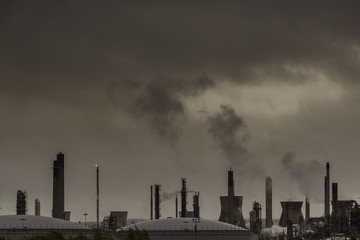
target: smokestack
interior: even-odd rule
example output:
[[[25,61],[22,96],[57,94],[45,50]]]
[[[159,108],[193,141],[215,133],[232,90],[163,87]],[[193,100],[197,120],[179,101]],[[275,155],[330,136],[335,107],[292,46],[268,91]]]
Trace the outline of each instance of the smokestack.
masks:
[[[64,156],[61,152],[57,154],[57,158],[53,163],[53,203],[52,216],[53,218],[64,219]]]
[[[332,201],[333,213],[334,217],[337,217],[338,215],[338,184],[336,183],[332,183]]]
[[[287,211],[287,238],[288,240],[292,240],[293,238],[293,211],[292,213],[293,209],[293,204],[288,202],[286,205]],[[301,208],[300,206],[300,210],[301,212]]]
[[[233,177],[233,172],[230,167],[230,169],[228,172],[228,196],[220,196],[221,211],[219,219],[219,221],[228,223],[245,228],[247,228],[246,227],[242,212],[242,208],[243,196],[235,196],[234,191],[234,185],[235,185]]]
[[[181,217],[183,217],[183,218],[187,216],[187,211],[186,207],[187,203],[187,197],[186,182],[186,178],[182,178],[182,180],[181,178],[182,182],[181,199]]]
[[[27,209],[27,200],[26,202],[27,196],[25,191],[18,190],[20,191],[17,191],[17,195],[16,210],[16,214],[19,215],[26,215]]]
[[[310,217],[310,205],[308,196],[306,196],[305,199],[305,220],[308,221]]]
[[[230,170],[228,172],[228,196],[234,196],[234,187],[233,172],[230,167]]]
[[[200,218],[200,214],[199,199],[199,193],[200,192],[196,193],[195,194],[193,197],[193,206],[194,218]]]
[[[177,219],[178,217],[178,197],[177,195],[175,201],[176,208],[175,212],[176,210],[176,215],[175,215]]]
[[[96,188],[97,194],[96,209],[96,213],[97,227],[99,230],[99,168],[98,164],[95,164],[96,168]]]
[[[273,224],[272,215],[272,180],[270,176],[268,177],[266,177],[266,228],[271,228]]]
[[[155,219],[160,219],[160,187],[161,185],[156,184],[155,187]]]
[[[151,197],[150,201],[151,199],[150,203],[151,207],[150,205],[150,219],[153,220],[153,185],[151,185]]]
[[[35,199],[35,214],[36,216],[40,216],[40,201],[37,199]]]
[[[234,218],[234,214],[233,210],[234,206],[234,187],[233,172],[230,167],[230,169],[228,172],[228,223],[233,224],[235,224]]]
[[[326,170],[325,187],[325,217],[329,217],[330,215],[330,167],[329,162],[327,162],[326,166]]]

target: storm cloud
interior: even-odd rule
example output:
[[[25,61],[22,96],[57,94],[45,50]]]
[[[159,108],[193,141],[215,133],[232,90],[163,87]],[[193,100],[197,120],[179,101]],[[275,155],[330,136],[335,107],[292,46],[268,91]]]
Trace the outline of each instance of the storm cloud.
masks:
[[[31,203],[36,197],[41,200],[43,215],[51,215],[51,163],[57,152],[64,151],[66,161],[66,208],[72,211],[72,221],[83,221],[83,214],[87,211],[89,219],[96,219],[92,201],[79,208],[77,199],[90,199],[94,189],[90,183],[93,179],[93,163],[102,159],[102,215],[119,208],[128,210],[130,218],[148,216],[147,182],[158,182],[168,189],[178,189],[178,179],[187,177],[201,193],[203,218],[217,219],[220,209],[218,198],[224,192],[227,168],[232,164],[246,170],[233,172],[245,186],[240,192],[244,196],[243,213],[251,210],[251,200],[262,201],[265,175],[272,176],[274,183],[274,203],[286,199],[288,191],[308,193],[313,200],[319,195],[314,189],[322,188],[323,180],[318,161],[330,161],[332,168],[332,176],[340,185],[339,198],[358,198],[359,194],[354,178],[357,174],[360,136],[360,111],[358,105],[360,98],[360,32],[359,1],[273,1],[269,2],[247,1],[166,2],[162,1],[106,1],[20,1],[0,1],[0,111],[0,155],[3,165],[0,171],[2,185],[0,202],[2,214],[14,214],[16,190],[26,188]],[[285,178],[297,188],[278,187]],[[311,211],[318,216],[323,209],[313,206]],[[283,156],[290,149],[296,149],[297,157],[290,153]],[[252,166],[265,171],[247,171]],[[274,215],[281,210],[274,204]],[[206,114],[199,114],[199,109],[206,109]],[[176,148],[168,145],[176,142]],[[280,171],[287,176],[276,175]]]
[[[194,97],[199,95],[207,89],[212,87],[215,85],[214,81],[204,74],[203,76],[193,79],[188,79],[165,77],[158,77],[148,82],[128,81],[111,83],[108,87],[108,94],[113,101],[125,108],[127,112],[137,118],[146,118],[154,128],[159,136],[164,137],[172,141],[177,139],[181,132],[182,126],[186,121],[186,107],[183,102],[183,98]]]
[[[249,157],[249,153],[247,149],[247,144],[250,137],[248,130],[242,117],[236,114],[234,108],[229,105],[221,105],[219,112],[213,115],[208,118],[209,125],[208,131],[212,138],[218,145],[225,155],[226,159],[229,161],[230,165],[235,166],[246,163]]]

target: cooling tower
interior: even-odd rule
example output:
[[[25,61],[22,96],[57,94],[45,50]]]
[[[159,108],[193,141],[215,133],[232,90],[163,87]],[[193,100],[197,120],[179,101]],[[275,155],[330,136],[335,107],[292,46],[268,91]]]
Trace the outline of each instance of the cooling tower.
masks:
[[[283,227],[287,227],[288,220],[292,221],[293,224],[303,224],[304,220],[303,214],[302,214],[301,210],[303,202],[301,201],[287,201],[285,202],[281,202],[282,212],[279,224],[279,226]]]
[[[241,227],[246,228],[245,223],[242,212],[242,207],[243,197],[241,196],[234,196],[234,188],[233,171],[230,169],[228,172],[228,196],[221,196],[220,199],[221,207],[221,211],[219,221],[228,223],[236,225]]]
[[[271,228],[273,224],[272,215],[272,181],[271,177],[266,177],[266,228]]]
[[[64,156],[65,155],[60,152],[57,156],[57,161],[56,159],[53,163],[53,203],[52,216],[53,218],[64,219],[64,166]]]

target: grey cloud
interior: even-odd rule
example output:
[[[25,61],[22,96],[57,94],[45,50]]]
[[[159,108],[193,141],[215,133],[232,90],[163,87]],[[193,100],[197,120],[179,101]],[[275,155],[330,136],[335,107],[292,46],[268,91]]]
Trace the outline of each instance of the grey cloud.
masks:
[[[201,70],[215,76],[224,76],[236,82],[273,81],[301,82],[309,78],[306,73],[293,71],[286,67],[315,69],[338,81],[357,80],[360,74],[359,70],[358,50],[353,50],[360,46],[360,35],[357,30],[360,23],[357,10],[360,3],[335,1],[303,3],[292,3],[281,1],[260,4],[249,1],[235,3],[210,1],[205,4],[189,3],[139,3],[135,4],[111,1],[104,4],[93,1],[79,2],[64,1],[56,4],[45,1],[38,1],[42,4],[29,4],[25,0],[10,4],[5,4],[0,25],[4,33],[0,43],[3,49],[0,61],[9,66],[15,65],[24,69],[43,74],[57,74],[66,77],[71,73],[78,75],[75,81],[88,82],[90,76],[124,76],[145,74],[150,76],[192,74]]]
[[[283,167],[286,171],[288,175],[297,185],[302,194],[307,195],[312,199],[317,202],[323,202],[322,194],[322,190],[323,182],[321,181],[324,174],[324,168],[320,161],[312,160],[308,162],[296,160],[296,152],[286,152],[283,157],[281,161]]]
[[[220,111],[216,114],[208,117],[209,126],[208,132],[221,149],[225,155],[229,163],[233,166],[237,166],[240,164],[246,163],[249,158],[249,152],[247,148],[247,143],[250,137],[249,133],[243,118],[236,114],[234,108],[228,105],[220,105]]]
[[[164,77],[159,77],[147,82],[133,81],[126,81],[112,82],[108,87],[108,95],[117,104],[125,108],[127,112],[137,118],[144,118],[149,121],[156,131],[158,135],[166,138],[172,141],[177,139],[178,136],[181,135],[182,126],[186,118],[186,110],[183,102],[183,98],[196,96],[205,91],[205,90],[214,86],[214,81],[205,75],[200,76],[200,77],[192,79]]]
[[[358,88],[354,86],[360,77],[359,58],[360,34],[358,30],[360,22],[358,1],[273,1],[269,2],[239,1],[176,2],[74,1],[0,1],[0,68],[1,76],[0,85],[2,117],[2,158],[9,159],[7,166],[14,162],[26,165],[21,159],[30,159],[36,174],[55,152],[68,150],[78,155],[71,164],[82,166],[92,159],[110,158],[115,160],[108,164],[109,168],[123,172],[119,174],[107,174],[103,184],[111,187],[116,176],[119,183],[132,178],[135,171],[140,176],[131,187],[122,184],[121,192],[127,192],[127,201],[121,204],[140,215],[139,204],[143,204],[140,196],[138,202],[133,201],[141,186],[153,176],[153,172],[159,172],[158,177],[169,179],[176,172],[184,170],[171,161],[199,142],[203,143],[202,147],[191,149],[187,157],[198,164],[212,163],[205,167],[217,178],[203,179],[204,174],[194,169],[186,174],[195,175],[199,181],[212,181],[212,185],[205,184],[198,190],[209,193],[208,207],[215,213],[209,217],[214,218],[222,187],[218,180],[224,162],[218,161],[217,151],[208,147],[209,134],[201,131],[205,123],[188,117],[185,101],[200,95],[212,85],[204,78],[205,83],[188,77],[204,72],[219,82],[230,80],[225,90],[232,88],[236,84],[258,84],[260,92],[273,82],[302,84],[313,79],[308,70],[318,73],[325,78],[343,83],[341,96],[333,102],[326,100],[317,103],[311,99],[299,103],[301,113],[293,116],[270,115],[258,108],[253,112],[245,109],[241,114],[251,130],[253,159],[246,161],[250,151],[246,148],[248,129],[237,111],[228,106],[221,107],[219,114],[209,115],[210,135],[223,152],[227,163],[246,168],[263,160],[269,172],[280,165],[276,163],[285,149],[297,148],[299,153],[311,155],[303,159],[317,159],[319,152],[328,154],[330,161],[342,160],[337,169],[343,183],[353,187],[353,194],[358,195],[353,179],[356,174],[356,163],[359,138]],[[183,143],[191,146],[174,150],[153,141],[154,136],[144,131],[147,126],[139,126],[143,121],[133,121],[132,116],[150,123],[158,134],[173,141],[180,135],[185,123],[200,131],[188,131]],[[287,171],[295,182],[310,164],[291,158],[282,168]],[[23,189],[19,182],[27,182],[22,174],[15,180],[8,170],[3,174],[3,178],[15,184],[1,195],[13,196],[14,189]],[[255,187],[249,187],[248,179],[254,180],[254,174],[243,175],[239,169],[236,173],[246,185],[246,194],[263,186],[263,179]],[[113,107],[103,95],[104,89],[110,80],[115,80],[108,88],[109,97],[128,114]],[[214,89],[220,99],[229,99],[229,103],[234,104],[225,91]],[[73,186],[68,195],[78,193],[78,188],[91,192],[85,183],[77,188]],[[266,148],[262,154],[254,145],[256,141]],[[256,107],[256,98],[242,99]],[[323,182],[322,173],[319,180],[311,182],[311,186]],[[77,197],[70,201],[75,210]],[[206,102],[206,107],[213,109],[212,102]],[[305,184],[300,184],[301,191],[305,192]],[[38,151],[39,145],[48,152]],[[68,176],[79,176],[75,171]],[[14,209],[13,205],[1,210]],[[171,189],[178,189],[175,182]],[[40,171],[50,173],[49,168]],[[48,175],[38,179],[50,179]],[[156,76],[179,76],[166,78]],[[84,216],[79,212],[79,221]],[[273,98],[265,93],[263,97]],[[260,192],[256,199],[263,197]]]

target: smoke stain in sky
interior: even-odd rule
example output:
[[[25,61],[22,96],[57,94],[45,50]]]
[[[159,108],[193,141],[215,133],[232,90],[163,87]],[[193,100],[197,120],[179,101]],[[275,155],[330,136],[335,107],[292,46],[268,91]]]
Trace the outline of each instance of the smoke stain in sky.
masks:
[[[215,86],[214,81],[205,75],[199,77],[190,79],[167,77],[160,77],[147,81],[139,81],[133,80],[113,82],[109,84],[107,89],[108,95],[118,106],[123,107],[126,111],[137,119],[144,119],[149,122],[159,136],[167,139],[174,143],[180,135],[181,137],[182,125],[186,123],[187,118],[186,113],[186,106],[184,105],[183,98],[194,97],[199,95],[206,90]]]

